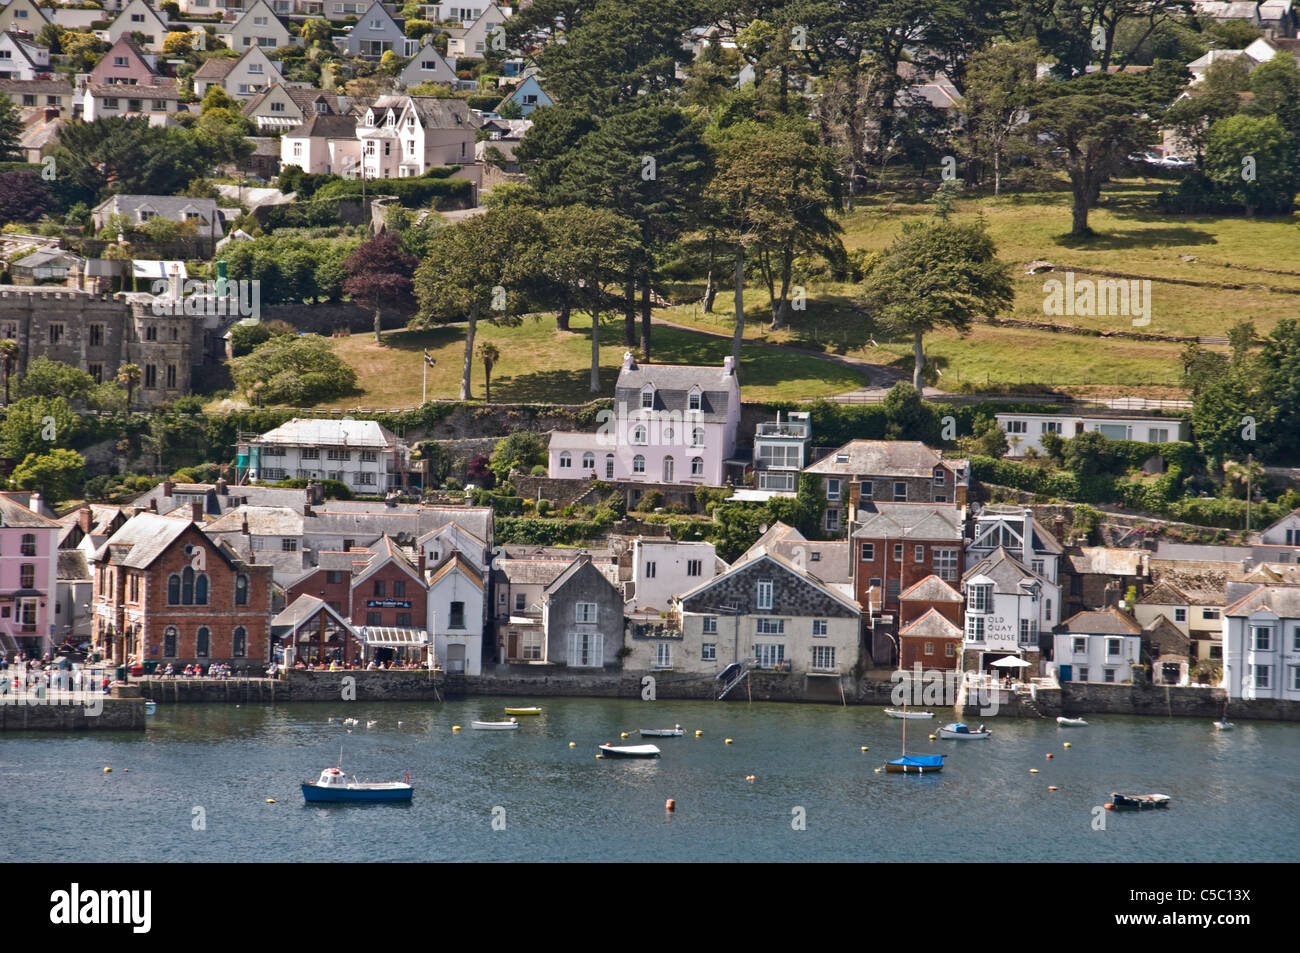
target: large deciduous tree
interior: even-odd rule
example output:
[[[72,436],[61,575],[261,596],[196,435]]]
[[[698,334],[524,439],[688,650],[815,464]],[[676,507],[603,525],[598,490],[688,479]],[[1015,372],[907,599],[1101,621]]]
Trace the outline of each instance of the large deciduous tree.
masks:
[[[465,220],[440,231],[431,241],[425,258],[416,269],[414,286],[420,309],[409,325],[418,329],[440,321],[466,319],[467,325],[460,392],[460,400],[471,399],[471,380],[478,320],[483,317],[495,323],[515,323],[520,304],[536,290],[544,250],[545,230],[538,211],[510,205]]]
[[[412,289],[412,276],[419,260],[400,251],[400,236],[386,232],[365,241],[344,262],[348,275],[342,289],[359,302],[374,310],[374,335],[377,343],[382,343],[381,308],[383,303],[408,296]]]
[[[1011,305],[1014,296],[1009,267],[996,257],[996,247],[981,223],[960,223],[949,220],[937,219],[906,226],[863,280],[863,298],[873,317],[898,336],[912,336],[914,353],[913,386],[919,391],[923,386],[924,355],[923,338],[926,333],[945,327],[964,333],[977,315],[993,316]]]
[[[1018,43],[997,43],[970,58],[966,74],[967,82],[962,107],[966,117],[968,151],[981,165],[992,169],[995,196],[999,195],[1004,162],[1009,144],[1016,135],[1016,129],[1024,120],[1033,95],[1036,78],[1037,48],[1031,40]]]

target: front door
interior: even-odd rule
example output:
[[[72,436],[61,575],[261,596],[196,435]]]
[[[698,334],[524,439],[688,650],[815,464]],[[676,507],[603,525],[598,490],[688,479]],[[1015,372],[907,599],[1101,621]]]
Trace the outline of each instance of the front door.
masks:
[[[507,660],[519,658],[519,637],[517,631],[510,631],[508,635],[507,646]]]
[[[1063,683],[1068,682],[1072,680],[1072,666],[1063,664],[1059,668],[1059,681]]]

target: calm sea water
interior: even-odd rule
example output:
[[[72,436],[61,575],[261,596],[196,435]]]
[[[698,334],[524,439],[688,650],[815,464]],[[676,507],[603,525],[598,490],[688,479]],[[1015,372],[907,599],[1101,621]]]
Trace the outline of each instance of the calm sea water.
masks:
[[[545,711],[513,733],[470,730],[472,719],[501,720],[504,705],[524,699],[475,698],[439,704],[160,705],[145,734],[32,734],[0,736],[0,823],[9,834],[5,859],[23,861],[812,861],[1293,861],[1300,852],[1300,725],[1242,721],[1228,734],[1213,731],[1209,720],[1090,716],[1087,729],[1059,729],[1052,720],[990,719],[990,741],[927,741],[939,722],[909,722],[910,753],[949,752],[943,774],[919,777],[872,771],[899,753],[901,722],[862,707],[550,698],[534,701]],[[368,780],[398,780],[409,770],[415,793],[412,805],[306,806],[298,785],[338,761],[341,744],[345,771]],[[688,731],[684,738],[650,739],[664,754],[650,761],[596,759],[596,745],[640,728],[670,727],[677,722]],[[1171,794],[1172,809],[1138,814],[1104,813],[1106,830],[1094,830],[1094,810],[1111,792]],[[340,722],[347,716],[363,722],[349,735]]]

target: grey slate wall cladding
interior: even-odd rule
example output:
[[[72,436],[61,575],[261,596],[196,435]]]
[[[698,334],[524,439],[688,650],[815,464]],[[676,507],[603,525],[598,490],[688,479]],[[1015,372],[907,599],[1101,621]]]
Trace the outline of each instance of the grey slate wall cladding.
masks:
[[[568,665],[569,634],[573,632],[599,632],[603,637],[603,666],[618,666],[621,662],[618,654],[624,643],[624,604],[620,593],[596,567],[589,562],[579,568],[558,588],[548,593],[548,630],[546,634],[548,645],[548,659],[560,665]],[[576,605],[580,602],[597,603],[596,624],[576,623]]]
[[[743,615],[822,617],[854,617],[855,613],[842,603],[820,591],[795,573],[771,559],[757,558],[722,578],[706,590],[684,601],[685,611],[706,613],[714,612],[719,605],[737,607]],[[773,583],[773,605],[771,610],[757,608],[757,584],[760,579],[770,579]]]

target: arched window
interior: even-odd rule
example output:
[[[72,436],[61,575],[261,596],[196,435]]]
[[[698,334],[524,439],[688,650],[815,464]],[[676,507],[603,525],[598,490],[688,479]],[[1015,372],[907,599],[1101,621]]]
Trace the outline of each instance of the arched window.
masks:
[[[586,452],[583,456],[582,461],[582,469],[585,471],[594,471],[595,467],[595,459],[594,454],[590,452]]]
[[[177,654],[178,629],[174,626],[167,626],[164,631],[163,656],[170,658],[174,658]]]
[[[559,457],[559,468],[571,468],[571,454],[567,451],[563,451]]]
[[[674,481],[674,460],[672,456],[665,456],[663,463],[663,482],[670,483]]]
[[[206,573],[200,573],[197,577],[195,585],[195,595],[194,604],[199,605],[208,605],[208,597],[209,583]]]
[[[37,555],[36,542],[36,538],[35,534],[25,534],[22,536],[21,549],[21,555],[26,556],[33,556]]]
[[[196,657],[208,657],[210,649],[210,629],[205,626],[198,629],[196,635],[196,646],[195,653]]]
[[[611,480],[614,478],[615,462],[615,458],[613,454],[607,454],[605,458],[605,480]]]
[[[181,574],[182,583],[181,604],[186,605],[192,605],[194,602],[194,570],[190,567],[186,567]]]
[[[692,430],[692,446],[704,446],[705,442],[705,433],[704,429],[700,427],[697,427]]]
[[[645,457],[639,454],[633,457],[632,468],[633,473],[645,473]]]
[[[244,657],[246,654],[247,635],[245,627],[239,626],[234,629],[232,640],[232,657]]]
[[[243,574],[239,574],[236,578],[235,589],[235,606],[244,606],[248,605],[249,590],[249,580],[247,576]]]
[[[647,428],[643,425],[637,425],[632,432],[632,438],[631,442],[636,445],[647,445]]]
[[[704,474],[704,463],[702,457],[692,457],[691,464],[691,475],[694,477],[702,477]]]
[[[167,598],[168,605],[176,605],[180,604],[181,594],[181,583],[180,576],[176,574],[171,574],[168,579]]]
[[[700,411],[702,408],[701,402],[702,394],[698,386],[693,386],[688,395],[688,411]]]

